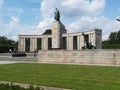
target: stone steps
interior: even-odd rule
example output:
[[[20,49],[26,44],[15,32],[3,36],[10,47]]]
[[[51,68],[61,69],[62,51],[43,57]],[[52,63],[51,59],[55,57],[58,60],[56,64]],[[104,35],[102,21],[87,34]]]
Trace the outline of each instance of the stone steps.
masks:
[[[36,58],[32,57],[0,57],[0,61],[24,61],[33,62],[37,62],[37,58],[35,57]]]

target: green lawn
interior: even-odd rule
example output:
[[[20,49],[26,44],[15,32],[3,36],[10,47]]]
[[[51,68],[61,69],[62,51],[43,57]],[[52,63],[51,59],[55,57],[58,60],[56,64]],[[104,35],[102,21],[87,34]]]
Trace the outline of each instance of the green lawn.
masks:
[[[101,66],[89,66],[73,65],[69,65],[45,64],[34,64],[30,63],[24,64],[20,63],[22,64],[12,64],[0,65],[0,80],[3,81],[7,81],[24,83],[35,84],[45,86],[59,87],[64,88],[68,88],[78,90],[120,90],[120,67],[113,67],[107,66],[109,67]]]

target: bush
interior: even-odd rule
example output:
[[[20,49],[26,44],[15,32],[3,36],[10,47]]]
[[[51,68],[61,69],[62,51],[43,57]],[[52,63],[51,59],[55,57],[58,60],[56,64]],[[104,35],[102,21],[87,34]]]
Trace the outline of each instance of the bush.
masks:
[[[102,45],[102,49],[120,49],[120,44],[118,43],[116,44],[104,44]]]
[[[13,51],[13,47],[9,46],[0,46],[0,53],[5,53],[9,52],[9,49],[12,49]]]
[[[12,57],[25,57],[28,56],[24,53],[14,53],[13,52]]]
[[[17,85],[13,85],[5,84],[0,84],[0,90],[45,90],[39,87],[34,88],[33,86],[29,86],[31,87],[26,89],[21,87]]]

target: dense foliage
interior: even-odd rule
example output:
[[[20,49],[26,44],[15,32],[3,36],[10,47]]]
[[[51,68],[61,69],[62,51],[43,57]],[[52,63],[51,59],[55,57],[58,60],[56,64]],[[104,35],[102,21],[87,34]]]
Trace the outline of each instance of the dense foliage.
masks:
[[[9,52],[9,49],[12,49],[13,51],[13,48],[17,48],[18,44],[19,43],[15,41],[7,38],[8,37],[2,36],[0,36],[0,53],[3,52],[1,53],[5,52]]]
[[[9,39],[8,38],[4,36],[0,36],[0,46],[15,46],[16,44],[17,43],[13,40]]]
[[[52,34],[52,30],[51,29],[47,29],[43,34],[44,35]]]
[[[120,31],[116,32],[111,32],[108,38],[109,39],[102,42],[103,49],[120,49]]]
[[[15,85],[4,84],[0,84],[0,90],[43,90],[45,89],[40,89],[39,87],[33,88],[35,87],[30,86],[30,88],[25,88]]]

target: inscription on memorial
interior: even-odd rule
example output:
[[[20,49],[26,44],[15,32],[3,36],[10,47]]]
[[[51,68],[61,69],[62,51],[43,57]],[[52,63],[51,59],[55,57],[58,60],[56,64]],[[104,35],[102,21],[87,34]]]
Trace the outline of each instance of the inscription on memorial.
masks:
[[[55,30],[59,29],[58,28],[57,25],[53,25],[52,29]]]

